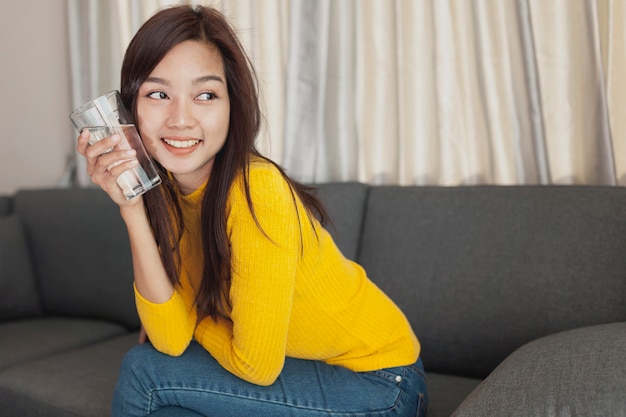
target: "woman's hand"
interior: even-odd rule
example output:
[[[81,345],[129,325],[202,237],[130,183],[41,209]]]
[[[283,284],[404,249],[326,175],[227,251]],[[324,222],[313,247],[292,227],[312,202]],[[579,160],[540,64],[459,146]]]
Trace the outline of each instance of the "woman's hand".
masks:
[[[129,201],[125,197],[121,189],[117,183],[117,178],[122,174],[138,165],[138,161],[136,157],[136,151],[132,149],[126,150],[119,150],[116,146],[120,141],[120,137],[116,134],[89,145],[89,138],[90,134],[88,129],[84,129],[78,137],[77,146],[77,151],[86,158],[87,164],[87,174],[90,176],[93,183],[101,187],[111,198],[114,202],[120,206],[129,206],[134,204],[138,204],[141,198],[135,198]]]
[[[140,328],[140,333],[138,339],[138,344],[143,344],[149,341],[147,334],[142,324]]]

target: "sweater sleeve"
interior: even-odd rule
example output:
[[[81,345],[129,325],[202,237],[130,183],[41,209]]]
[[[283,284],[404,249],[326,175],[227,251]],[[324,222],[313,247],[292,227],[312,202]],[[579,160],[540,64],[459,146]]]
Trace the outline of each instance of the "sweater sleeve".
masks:
[[[153,303],[142,297],[135,287],[135,300],[139,316],[147,335],[155,349],[163,353],[173,356],[178,356],[183,353],[193,338],[194,329],[196,325],[196,311],[192,291],[185,291],[177,288],[170,299],[163,303]]]
[[[196,327],[195,338],[227,370],[246,381],[260,385],[270,385],[276,380],[284,364],[287,339],[297,266],[302,247],[299,220],[303,210],[301,204],[296,210],[295,200],[289,185],[274,167],[251,168],[249,180],[254,211],[262,230],[257,225],[248,207],[242,185],[236,182],[229,198],[230,208],[227,225],[232,251],[233,264],[230,294],[232,308],[230,319],[222,316],[216,321],[207,317]]]

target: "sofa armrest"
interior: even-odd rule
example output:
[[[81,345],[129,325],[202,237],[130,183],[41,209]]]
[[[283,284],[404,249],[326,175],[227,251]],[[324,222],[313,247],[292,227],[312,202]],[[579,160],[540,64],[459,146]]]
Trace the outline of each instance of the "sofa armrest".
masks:
[[[452,417],[479,416],[487,417],[492,416],[526,417],[535,416],[611,416],[626,415],[626,339],[626,322],[622,322],[574,329],[538,339],[519,348],[506,359],[464,400],[454,413]]]

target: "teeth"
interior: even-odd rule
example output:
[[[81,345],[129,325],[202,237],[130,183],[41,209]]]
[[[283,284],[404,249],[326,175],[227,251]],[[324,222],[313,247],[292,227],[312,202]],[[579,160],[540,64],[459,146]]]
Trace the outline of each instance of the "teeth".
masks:
[[[165,143],[176,148],[189,148],[193,146],[194,146],[200,142],[199,140],[188,140],[184,141],[176,140],[163,139]]]

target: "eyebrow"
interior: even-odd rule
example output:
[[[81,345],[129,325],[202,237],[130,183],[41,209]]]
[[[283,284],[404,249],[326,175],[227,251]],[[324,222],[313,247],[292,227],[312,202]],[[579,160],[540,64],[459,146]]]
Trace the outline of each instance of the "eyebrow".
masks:
[[[223,83],[224,83],[223,79],[219,76],[215,75],[207,75],[198,78],[192,81],[194,82],[191,82],[195,85],[203,83],[209,81],[217,81]]]
[[[202,76],[197,78],[192,81],[192,84],[195,85],[201,84],[208,81],[217,81],[223,83],[225,82],[220,76],[214,75],[208,75]],[[167,86],[171,86],[170,82],[162,78],[156,77],[148,77],[144,82],[152,82]]]

